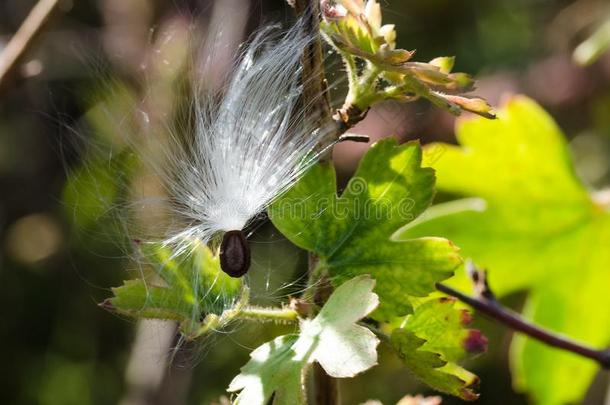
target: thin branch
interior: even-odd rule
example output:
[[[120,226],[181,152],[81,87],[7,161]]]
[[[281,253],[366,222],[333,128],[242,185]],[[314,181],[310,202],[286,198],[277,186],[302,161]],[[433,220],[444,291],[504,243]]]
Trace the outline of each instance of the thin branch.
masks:
[[[288,308],[269,308],[249,306],[243,308],[240,312],[238,317],[243,319],[252,320],[286,323],[293,323],[298,322],[299,318],[298,314],[294,309]]]
[[[325,74],[324,61],[322,43],[319,36],[320,24],[320,9],[318,0],[287,0],[290,5],[294,8],[296,15],[305,19],[307,33],[312,36],[312,40],[305,50],[302,60],[303,74],[303,100],[306,105],[310,105],[313,111],[314,115],[318,119],[318,123],[321,128],[328,126],[332,119],[331,114],[331,106]],[[334,137],[329,141],[334,141],[340,134],[330,134]]]
[[[305,105],[311,105],[313,116],[317,117],[319,127],[324,128],[334,123],[335,130],[329,131],[328,137],[322,141],[320,146],[329,145],[336,141],[344,132],[338,123],[334,121],[331,112],[331,106],[328,95],[328,87],[326,82],[322,46],[319,36],[320,10],[319,0],[286,0],[294,8],[297,15],[307,18],[307,29],[314,39],[305,51],[302,62],[303,68],[303,101]],[[313,398],[318,405],[334,405],[340,402],[338,381],[327,374],[317,363],[313,368],[311,389]],[[315,290],[312,295],[312,301],[321,305],[326,301],[329,290],[327,283],[316,281],[315,286],[307,285]],[[318,259],[311,251],[308,256],[308,271],[311,279],[317,267]],[[331,159],[332,147],[324,155],[321,160]]]
[[[365,142],[365,137],[348,137],[340,138],[345,132],[364,119],[368,111],[363,111],[355,107],[333,114],[325,72],[323,46],[319,32],[321,14],[319,0],[287,0],[288,4],[295,9],[295,13],[299,16],[307,16],[308,24],[307,29],[315,38],[306,50],[303,60],[303,97],[306,105],[313,100],[314,117],[317,113],[320,128],[328,127],[330,123],[334,123],[334,129],[329,132],[327,138],[322,141],[322,145],[329,145],[337,141],[341,142],[346,141]],[[325,158],[330,158],[330,149]]]
[[[344,142],[349,141],[359,143],[366,143],[370,142],[370,137],[366,135],[354,134],[347,133],[342,135],[338,138],[338,142]]]
[[[32,45],[35,39],[40,32],[51,15],[58,7],[60,0],[39,0],[24,21],[18,30],[11,39],[0,55],[0,87],[2,87],[9,76],[16,67],[27,51]]]
[[[357,138],[352,136],[340,139],[341,135],[349,128],[344,122],[333,117],[325,73],[322,43],[319,36],[320,14],[320,0],[286,0],[294,8],[297,15],[307,18],[307,29],[314,39],[306,50],[303,59],[303,102],[307,105],[311,105],[313,109],[313,115],[318,117],[320,129],[334,123],[334,130],[329,131],[327,138],[323,140],[320,146],[329,145],[339,141],[363,141],[362,137]],[[312,390],[314,399],[318,405],[334,405],[340,403],[340,394],[337,380],[329,376],[317,363],[314,367]],[[307,285],[314,289],[311,295],[312,304],[323,305],[333,289],[327,279],[316,279],[315,274],[318,262],[316,255],[310,252],[308,256],[308,271],[310,275],[310,281],[315,281],[314,285]],[[358,117],[348,119],[353,124],[363,119],[365,114],[358,113]],[[332,148],[320,159],[326,160],[331,158]]]
[[[476,270],[472,274],[477,293],[477,297],[470,296],[460,292],[444,284],[436,283],[436,289],[461,301],[469,305],[478,311],[503,324],[514,330],[525,334],[549,346],[565,350],[596,361],[599,365],[605,369],[610,369],[610,350],[599,350],[582,343],[543,328],[532,323],[526,320],[516,313],[502,306],[495,298],[488,286],[484,272]]]

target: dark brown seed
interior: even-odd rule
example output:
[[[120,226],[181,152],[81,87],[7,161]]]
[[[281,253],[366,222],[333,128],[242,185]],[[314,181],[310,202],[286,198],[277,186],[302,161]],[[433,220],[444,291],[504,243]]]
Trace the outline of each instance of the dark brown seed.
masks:
[[[220,261],[221,269],[227,274],[232,277],[239,278],[246,274],[250,266],[251,259],[250,254],[250,250],[243,232],[237,230],[225,232],[220,248]]]

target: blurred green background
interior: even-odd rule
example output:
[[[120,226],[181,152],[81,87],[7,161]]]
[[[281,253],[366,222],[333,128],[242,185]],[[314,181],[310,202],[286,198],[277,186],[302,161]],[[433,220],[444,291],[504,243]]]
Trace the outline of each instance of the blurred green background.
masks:
[[[177,91],[182,65],[189,57],[186,46],[191,32],[221,26],[228,55],[219,55],[217,70],[206,71],[205,86],[216,87],[237,45],[262,23],[288,19],[291,12],[281,1],[245,0],[133,0],[63,1],[28,54],[0,91],[0,306],[3,316],[0,326],[0,404],[207,404],[218,401],[232,377],[245,362],[250,350],[279,333],[282,327],[235,326],[234,333],[221,334],[173,353],[175,342],[173,326],[157,322],[138,324],[103,311],[95,305],[111,294],[109,288],[137,275],[138,269],[125,252],[130,237],[109,208],[128,196],[146,194],[156,186],[146,174],[133,186],[127,189],[119,175],[132,166],[122,154],[124,137],[143,128],[162,135],[166,120],[179,109],[181,93]],[[610,16],[610,6],[606,0],[555,1],[551,0],[381,0],[386,21],[397,24],[401,47],[419,50],[415,59],[425,61],[440,55],[457,55],[456,69],[477,75],[478,93],[497,105],[509,93],[524,93],[538,101],[553,114],[570,138],[580,176],[593,187],[601,188],[610,184],[610,55],[606,55],[586,68],[573,63],[572,50]],[[267,224],[253,237],[254,265],[249,276],[259,302],[273,302],[296,292],[298,285],[291,284],[303,271],[305,257]],[[387,103],[374,108],[356,130],[376,138],[393,135],[405,139],[452,141],[454,118],[423,103],[404,105]],[[512,392],[506,353],[511,334],[487,321],[476,321],[490,339],[490,351],[467,366],[482,377],[480,404],[522,404],[527,399]],[[389,353],[381,351],[383,366],[342,384],[345,404],[357,404],[373,398],[391,405],[407,393],[427,393]],[[0,51],[35,3],[29,0],[3,0],[0,4]],[[334,157],[343,180],[351,174],[366,145],[339,145]],[[603,404],[607,388],[608,375],[600,375],[587,395],[586,404]],[[136,215],[141,227],[149,226],[156,213],[144,209]],[[518,309],[523,297],[513,296],[506,303]],[[443,403],[460,403],[448,397]],[[330,81],[340,81],[338,71]]]

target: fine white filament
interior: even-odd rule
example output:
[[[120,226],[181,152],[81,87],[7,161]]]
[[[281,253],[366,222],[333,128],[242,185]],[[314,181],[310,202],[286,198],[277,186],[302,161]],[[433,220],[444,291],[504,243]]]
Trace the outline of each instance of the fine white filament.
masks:
[[[257,34],[245,48],[238,63],[234,67],[220,98],[197,94],[195,104],[195,135],[190,144],[182,149],[170,163],[173,176],[168,188],[180,215],[188,220],[189,225],[170,236],[165,242],[183,250],[182,241],[196,239],[206,243],[214,236],[230,230],[242,230],[277,198],[290,188],[315,161],[317,148],[328,133],[328,129],[318,127],[320,121],[302,100],[301,56],[313,38],[305,32],[303,21],[298,22],[286,32],[279,34],[272,28],[267,28]]]

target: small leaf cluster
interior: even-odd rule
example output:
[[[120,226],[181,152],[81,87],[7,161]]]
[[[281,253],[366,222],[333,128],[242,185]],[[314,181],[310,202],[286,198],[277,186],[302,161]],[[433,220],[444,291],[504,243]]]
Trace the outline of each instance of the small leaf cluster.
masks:
[[[435,105],[457,115],[464,111],[472,112],[493,119],[494,114],[490,105],[484,99],[463,96],[474,89],[474,82],[470,76],[464,73],[452,73],[454,57],[438,57],[427,63],[410,61],[416,52],[397,48],[395,26],[390,24],[383,25],[380,4],[375,0],[326,0],[321,3],[324,19],[321,28],[326,40],[343,57],[349,80],[349,91],[345,104],[337,113],[337,118],[350,125],[353,117],[362,114],[376,102],[386,100],[412,101],[419,98],[427,99]]]

